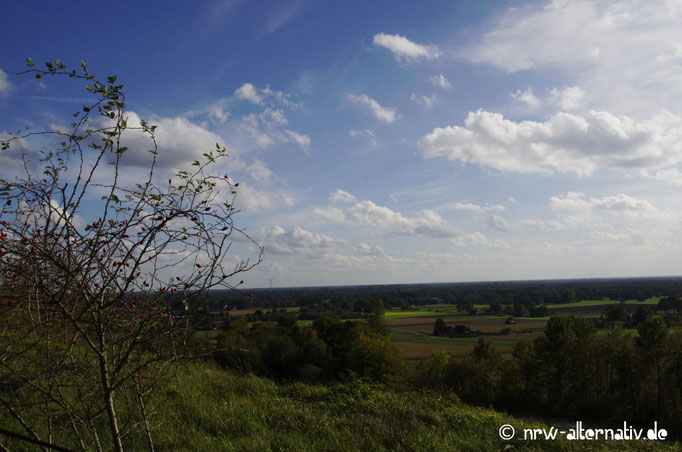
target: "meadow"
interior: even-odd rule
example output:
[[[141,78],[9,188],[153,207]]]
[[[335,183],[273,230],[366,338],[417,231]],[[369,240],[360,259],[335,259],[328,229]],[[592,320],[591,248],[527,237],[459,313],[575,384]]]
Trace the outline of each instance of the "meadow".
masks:
[[[458,310],[456,305],[442,303],[427,305],[408,310],[395,309],[386,311],[384,318],[391,330],[390,335],[393,342],[403,351],[406,360],[420,360],[426,358],[435,352],[446,351],[455,356],[464,356],[471,352],[478,341],[478,337],[486,337],[502,355],[510,355],[516,343],[523,340],[531,340],[542,335],[549,317],[516,317],[513,324],[507,324],[508,315],[472,315]],[[599,300],[584,300],[576,302],[547,304],[552,315],[572,315],[586,317],[597,317],[611,305],[622,304],[619,300],[601,299]],[[442,318],[447,326],[464,325],[471,329],[473,336],[462,338],[444,338],[432,336],[434,324],[437,318]],[[640,305],[652,307],[658,303],[661,297],[651,297],[643,301],[627,300],[623,302],[626,308],[633,309]],[[486,304],[475,304],[473,308],[484,311],[490,307]],[[626,333],[637,335],[637,328],[625,328]],[[607,334],[607,330],[599,330],[598,334],[603,335]]]

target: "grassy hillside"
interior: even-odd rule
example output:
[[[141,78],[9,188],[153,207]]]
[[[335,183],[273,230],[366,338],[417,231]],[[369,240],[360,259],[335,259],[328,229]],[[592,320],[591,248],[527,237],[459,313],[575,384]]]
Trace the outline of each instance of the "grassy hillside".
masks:
[[[402,391],[393,392],[374,385],[359,383],[347,383],[328,387],[302,384],[279,385],[265,379],[232,375],[203,366],[196,366],[179,379],[179,392],[168,396],[166,418],[156,433],[159,450],[205,451],[282,450],[413,450],[420,451],[437,450],[488,451],[503,450],[510,445],[516,450],[553,450],[568,451],[591,450],[652,450],[653,444],[630,442],[589,442],[500,440],[497,429],[503,424],[513,424],[519,436],[522,429],[540,425],[514,418],[492,410],[472,407],[459,403],[454,396],[429,392]],[[677,450],[673,445],[655,444],[655,450]]]
[[[380,386],[356,382],[324,386],[299,383],[282,385],[266,379],[230,374],[206,365],[193,364],[168,387],[161,391],[154,404],[157,409],[152,421],[155,446],[157,451],[311,451],[315,450],[372,451],[504,451],[609,451],[680,450],[678,445],[669,443],[568,441],[564,439],[554,441],[514,439],[506,442],[498,438],[498,430],[502,424],[511,424],[521,439],[523,428],[547,427],[540,423],[523,420],[488,409],[472,407],[459,402],[455,396],[447,393],[408,390],[394,391]],[[127,450],[147,450],[146,440],[140,430],[139,436],[125,440]],[[56,444],[76,449],[78,444],[57,428],[52,439]],[[1,442],[12,451],[37,450],[27,444],[2,438]]]

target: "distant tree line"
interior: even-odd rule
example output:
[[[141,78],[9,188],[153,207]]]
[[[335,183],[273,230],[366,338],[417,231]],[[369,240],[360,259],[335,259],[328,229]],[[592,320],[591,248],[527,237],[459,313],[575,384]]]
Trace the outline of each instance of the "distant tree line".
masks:
[[[502,313],[504,307],[511,306],[518,312],[525,306],[527,310],[546,304],[560,304],[589,299],[636,300],[642,301],[653,296],[665,296],[682,297],[682,278],[658,278],[605,279],[585,280],[531,281],[431,284],[358,286],[268,289],[252,289],[247,292],[214,290],[205,294],[193,306],[196,310],[200,307],[208,311],[257,307],[272,309],[291,307],[300,307],[304,318],[314,319],[322,312],[333,315],[340,313],[359,316],[368,309],[372,299],[380,297],[387,309],[393,309],[442,303],[470,305],[484,304],[499,308]]]

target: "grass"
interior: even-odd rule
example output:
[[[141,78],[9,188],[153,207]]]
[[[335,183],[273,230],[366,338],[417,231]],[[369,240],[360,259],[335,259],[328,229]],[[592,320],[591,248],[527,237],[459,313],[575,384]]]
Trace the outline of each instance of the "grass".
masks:
[[[560,304],[548,304],[547,307],[551,309],[564,308],[589,307],[594,306],[603,306],[622,303],[620,301],[608,299],[604,299],[600,300],[585,300],[577,302]],[[625,301],[625,304],[632,305],[657,305],[661,297],[652,297],[643,301],[631,300]]]
[[[461,403],[452,394],[426,391],[390,390],[380,386],[356,382],[323,386],[298,383],[279,385],[265,379],[232,375],[204,366],[194,366],[179,380],[179,392],[168,399],[166,417],[155,435],[158,450],[185,451],[276,451],[293,450],[302,451],[325,450],[364,451],[426,451],[447,450],[470,451],[500,451],[505,450],[524,451],[604,451],[675,450],[672,445],[630,442],[602,441],[523,441],[522,429],[547,427],[537,422],[517,418],[488,409],[472,407]],[[508,441],[499,439],[498,430],[502,424],[510,424],[516,429],[518,438]]]

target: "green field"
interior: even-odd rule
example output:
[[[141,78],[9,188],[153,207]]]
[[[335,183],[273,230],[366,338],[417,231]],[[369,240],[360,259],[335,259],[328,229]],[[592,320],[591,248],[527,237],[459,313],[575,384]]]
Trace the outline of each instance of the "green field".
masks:
[[[384,314],[390,329],[390,337],[401,349],[408,360],[425,358],[435,351],[447,351],[459,357],[471,352],[480,337],[486,337],[502,353],[510,353],[517,342],[536,337],[544,331],[544,326],[549,317],[528,317],[518,318],[515,325],[504,325],[507,315],[478,315],[474,316],[458,311],[454,304],[433,304],[406,311],[402,310],[390,310]],[[586,309],[583,314],[575,308],[589,308],[619,304],[617,300],[603,299],[601,300],[584,300],[579,302],[560,304],[548,304],[547,307],[560,314],[563,309],[572,309],[571,314],[589,317],[599,317],[599,312]],[[451,339],[436,337],[431,334],[433,324],[437,318],[443,318],[447,325],[463,324],[472,329],[473,337]],[[653,297],[641,302],[634,300],[624,301],[628,305],[656,305],[661,297]],[[477,304],[475,308],[486,309],[489,305]],[[607,335],[607,330],[599,330],[598,335]],[[636,335],[636,329],[625,330]],[[506,335],[501,331],[506,330]]]
[[[564,308],[589,307],[594,306],[603,306],[616,304],[620,304],[620,301],[607,299],[603,299],[601,300],[585,300],[577,302],[561,304],[548,304],[547,307],[551,309]],[[643,301],[631,300],[624,301],[624,304],[631,305],[657,305],[661,297],[653,297]]]

